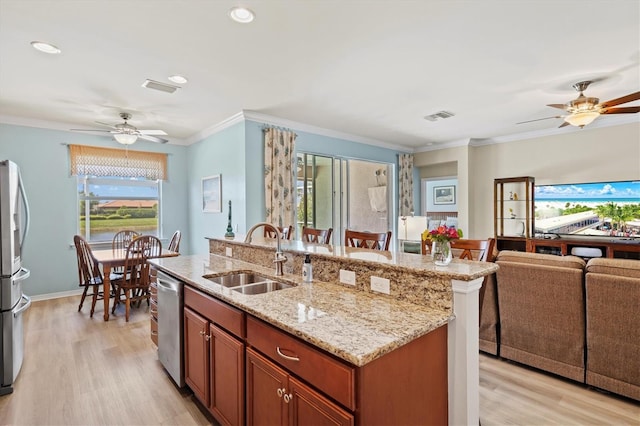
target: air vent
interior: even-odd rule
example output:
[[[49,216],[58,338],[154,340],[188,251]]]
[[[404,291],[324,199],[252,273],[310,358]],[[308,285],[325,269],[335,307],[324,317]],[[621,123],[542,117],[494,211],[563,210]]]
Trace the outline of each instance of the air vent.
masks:
[[[456,114],[446,111],[439,111],[439,112],[423,117],[427,120],[432,121],[436,121],[452,117]]]
[[[142,86],[151,89],[162,91],[168,93],[173,93],[178,89],[181,87],[177,86],[176,86],[160,82],[154,80],[146,79]]]

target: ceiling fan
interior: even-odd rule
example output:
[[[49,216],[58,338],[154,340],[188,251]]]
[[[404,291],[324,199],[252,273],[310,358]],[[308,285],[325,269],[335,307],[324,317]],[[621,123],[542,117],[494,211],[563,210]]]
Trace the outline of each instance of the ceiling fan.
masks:
[[[520,122],[515,124],[520,124],[554,118],[563,118],[564,122],[559,127],[559,128],[571,125],[582,128],[592,122],[601,115],[608,114],[619,114],[636,113],[640,112],[640,106],[613,108],[612,107],[622,104],[635,101],[640,99],[640,92],[636,92],[614,99],[605,102],[599,103],[599,99],[594,97],[586,97],[583,93],[593,81],[583,81],[577,83],[572,86],[580,94],[577,98],[564,104],[549,104],[546,106],[565,110],[568,114]]]
[[[168,134],[161,130],[140,130],[126,122],[131,119],[131,114],[122,112],[118,115],[125,121],[123,123],[115,124],[110,124],[97,121],[95,123],[109,127],[113,130],[81,129],[71,129],[72,131],[107,132],[112,133],[116,141],[124,145],[130,145],[136,142],[137,138],[159,143],[167,143],[168,140],[157,136],[165,136]]]

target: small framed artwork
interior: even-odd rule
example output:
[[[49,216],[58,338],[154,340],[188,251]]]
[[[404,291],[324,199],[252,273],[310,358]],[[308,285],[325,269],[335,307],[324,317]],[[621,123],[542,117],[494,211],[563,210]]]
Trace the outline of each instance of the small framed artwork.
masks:
[[[434,193],[433,204],[438,205],[455,204],[455,185],[449,185],[447,186],[433,186]]]
[[[202,204],[203,212],[208,213],[221,213],[221,176],[220,174],[202,178]]]

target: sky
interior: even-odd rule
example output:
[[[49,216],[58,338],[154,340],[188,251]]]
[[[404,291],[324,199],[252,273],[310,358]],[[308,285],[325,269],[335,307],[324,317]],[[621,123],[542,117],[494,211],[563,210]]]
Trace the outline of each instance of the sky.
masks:
[[[541,185],[535,187],[535,200],[552,199],[556,200],[559,199],[611,199],[610,200],[636,198],[640,204],[640,181],[626,181],[622,182],[609,182],[576,184],[552,185]]]

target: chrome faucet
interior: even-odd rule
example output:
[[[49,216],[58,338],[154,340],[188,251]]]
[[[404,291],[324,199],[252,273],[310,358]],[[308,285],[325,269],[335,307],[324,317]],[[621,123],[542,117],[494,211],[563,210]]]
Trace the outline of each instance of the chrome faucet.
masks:
[[[283,253],[281,249],[281,234],[277,227],[267,222],[259,222],[251,227],[247,232],[244,243],[251,243],[251,237],[256,228],[263,226],[266,228],[271,228],[275,232],[277,245],[274,262],[276,265],[276,276],[283,276],[283,263],[287,261],[287,257]]]

